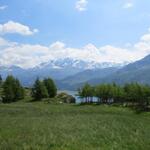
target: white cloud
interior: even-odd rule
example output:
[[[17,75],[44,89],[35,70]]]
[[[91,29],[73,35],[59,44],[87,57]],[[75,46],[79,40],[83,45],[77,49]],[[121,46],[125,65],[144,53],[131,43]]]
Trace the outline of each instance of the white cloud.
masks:
[[[135,5],[131,2],[128,2],[124,4],[123,8],[127,9],[130,8],[131,8]]]
[[[40,64],[41,63],[46,62],[50,60],[54,60],[66,58],[66,57],[69,58],[87,61],[89,62],[92,61],[101,63],[105,62],[120,63],[131,61],[135,61],[140,59],[144,57],[149,54],[150,54],[150,43],[149,32],[139,38],[141,39],[136,43],[134,45],[130,44],[130,46],[125,48],[117,47],[110,45],[106,45],[101,47],[97,47],[94,45],[90,43],[81,48],[76,48],[68,47],[62,42],[58,41],[48,46],[39,45],[21,44],[8,41],[2,38],[0,38],[0,65],[10,66],[11,65],[17,65],[24,68],[31,68],[36,66]]]
[[[8,46],[9,42],[6,40],[0,37],[0,46]]]
[[[56,42],[50,45],[50,49],[57,50],[63,49],[65,46],[65,44],[59,41]]]
[[[34,67],[39,64],[43,62],[44,61],[48,61],[49,59],[53,59],[53,58],[49,52],[49,51],[48,47],[43,46],[39,45],[20,44],[19,44],[15,46],[8,46],[2,50],[0,52],[0,64],[2,65],[9,66],[13,65],[17,65],[24,68],[30,68]]]
[[[12,42],[8,41],[1,37],[0,38],[0,49],[2,47],[15,46],[18,44],[16,42]]]
[[[25,36],[29,35],[33,35],[33,34],[38,32],[38,29],[34,29],[32,30],[27,26],[26,26],[17,22],[12,21],[8,21],[8,22],[4,24],[0,24],[0,34],[15,33],[23,35],[27,35]]]
[[[1,5],[3,6],[0,6],[0,10],[4,10],[9,6],[5,5]]]
[[[79,11],[86,11],[87,10],[87,6],[88,2],[87,0],[78,0],[76,3],[76,9]]]
[[[150,42],[150,33],[148,34],[146,34],[141,37],[141,40],[146,42]]]

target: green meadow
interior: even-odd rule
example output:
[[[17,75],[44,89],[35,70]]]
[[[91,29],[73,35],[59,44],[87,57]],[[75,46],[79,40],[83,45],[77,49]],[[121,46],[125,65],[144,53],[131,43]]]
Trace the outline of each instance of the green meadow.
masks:
[[[87,105],[65,104],[52,104],[45,102],[15,102],[17,103],[5,104],[0,104],[0,150],[150,150],[150,112],[145,112],[138,114],[128,108],[117,107],[113,106],[103,105]]]

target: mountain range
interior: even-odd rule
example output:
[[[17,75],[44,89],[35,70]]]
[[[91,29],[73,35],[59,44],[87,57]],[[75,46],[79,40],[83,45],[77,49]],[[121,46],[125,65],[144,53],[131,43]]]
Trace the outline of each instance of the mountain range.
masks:
[[[84,84],[86,82],[87,82],[94,85],[101,83],[110,83],[114,82],[120,84],[122,84],[132,82],[138,82],[144,84],[150,84],[150,55],[147,56],[141,60],[135,62],[129,63],[125,62],[127,63],[120,64],[107,62],[101,63],[96,62],[92,61],[93,62],[88,62],[86,61],[68,58],[56,60],[52,60],[48,62],[43,63],[33,68],[25,69],[22,68],[17,66],[9,66],[11,67],[0,66],[0,73],[4,79],[7,75],[11,74],[20,79],[23,85],[26,86],[32,86],[36,78],[38,77],[42,79],[46,77],[50,77],[54,79],[59,89],[63,89],[74,90],[78,88]]]

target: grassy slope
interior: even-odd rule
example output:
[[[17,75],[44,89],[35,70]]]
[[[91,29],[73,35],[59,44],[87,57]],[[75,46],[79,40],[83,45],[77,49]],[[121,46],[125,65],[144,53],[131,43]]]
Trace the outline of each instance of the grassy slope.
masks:
[[[150,150],[150,114],[148,113],[137,114],[127,109],[108,106],[86,106],[64,105],[54,105],[37,102],[35,103],[26,103],[0,104],[0,150],[18,150],[22,149],[29,150],[29,149],[36,150],[99,150]]]

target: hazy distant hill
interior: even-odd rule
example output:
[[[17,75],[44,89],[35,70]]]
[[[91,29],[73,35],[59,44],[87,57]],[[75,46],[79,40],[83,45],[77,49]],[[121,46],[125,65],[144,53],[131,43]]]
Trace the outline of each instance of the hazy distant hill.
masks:
[[[97,78],[87,81],[90,83],[95,84],[105,82],[105,83],[110,82],[115,82],[119,84],[121,84],[129,82],[137,82],[146,84],[150,84],[150,55],[147,56],[141,60],[138,61],[130,64],[120,69],[116,72],[106,77],[102,78]]]
[[[72,76],[70,76],[60,81],[57,81],[59,87],[61,88],[74,89],[78,87],[78,86],[83,84],[84,83],[89,81],[90,80],[97,78],[103,78],[115,72],[120,68],[116,67],[108,67],[110,68],[105,68],[90,70],[86,70],[78,73]]]

